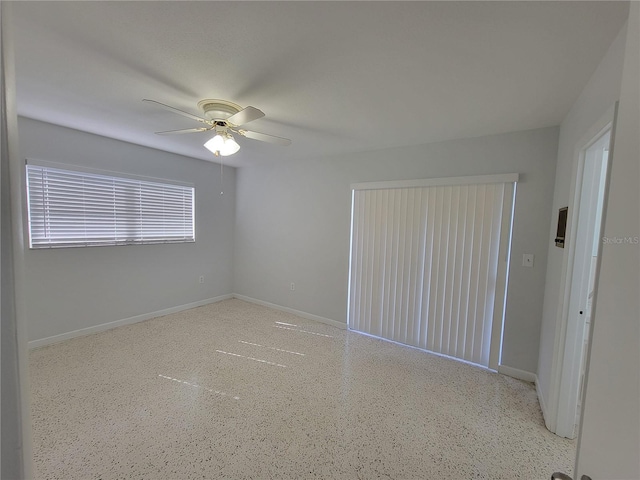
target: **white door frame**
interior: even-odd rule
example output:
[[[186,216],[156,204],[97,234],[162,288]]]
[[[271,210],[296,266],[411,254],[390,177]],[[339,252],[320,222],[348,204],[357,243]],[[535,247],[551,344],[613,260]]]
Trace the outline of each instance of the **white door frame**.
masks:
[[[8,192],[3,189],[2,215],[10,216],[10,228],[3,232],[3,241],[11,245],[11,250],[7,249],[3,250],[2,269],[8,268],[9,279],[13,284],[13,291],[9,291],[9,298],[13,297],[15,322],[10,321],[11,316],[10,307],[8,318],[3,320],[2,334],[8,338],[2,343],[6,348],[2,351],[4,363],[2,367],[3,380],[8,377],[7,385],[15,389],[6,395],[8,401],[2,404],[3,415],[15,417],[15,421],[9,424],[7,430],[10,434],[10,440],[3,449],[4,453],[9,453],[10,457],[0,459],[3,472],[15,478],[33,478],[30,400],[30,388],[28,366],[27,331],[26,318],[24,312],[25,299],[24,276],[24,226],[23,208],[24,164],[20,158],[18,150],[19,144],[16,107],[15,60],[11,3],[0,1],[0,66],[2,70],[0,85],[3,110],[0,114],[4,116],[2,139],[0,152],[3,173],[9,177],[3,179],[3,186]],[[5,202],[9,198],[10,209],[6,209]],[[13,263],[12,268],[6,266],[11,260]]]
[[[566,235],[567,240],[567,251],[563,259],[561,283],[564,287],[562,291],[562,301],[558,310],[558,319],[559,331],[557,332],[552,367],[552,379],[550,397],[548,428],[559,436],[570,438],[575,438],[575,423],[578,401],[578,390],[576,386],[580,383],[583,336],[577,327],[578,318],[570,315],[570,302],[574,267],[576,259],[576,235],[580,211],[580,204],[586,151],[593,145],[609,130],[610,138],[608,165],[610,164],[617,108],[616,102],[597,123],[590,128],[577,144],[575,151],[572,172],[572,181],[570,189]],[[598,271],[594,288],[597,288]],[[597,236],[601,236],[602,224]],[[608,183],[608,179],[605,183],[605,190]],[[601,249],[601,245],[598,249],[598,256]],[[607,166],[607,178],[609,169]]]

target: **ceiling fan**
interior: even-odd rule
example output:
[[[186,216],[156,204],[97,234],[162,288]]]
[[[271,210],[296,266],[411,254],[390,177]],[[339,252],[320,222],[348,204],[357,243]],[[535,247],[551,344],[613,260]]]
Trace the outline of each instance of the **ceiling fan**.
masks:
[[[215,99],[203,99],[197,105],[202,112],[202,116],[195,115],[176,108],[153,100],[143,99],[143,101],[157,105],[168,110],[204,124],[204,126],[197,128],[163,131],[154,133],[160,135],[194,133],[211,131],[216,134],[203,145],[217,156],[227,156],[236,153],[240,148],[230,132],[236,133],[247,138],[285,146],[291,145],[291,140],[276,136],[260,133],[242,128],[245,124],[266,116],[261,110],[251,106],[244,108],[232,102]]]

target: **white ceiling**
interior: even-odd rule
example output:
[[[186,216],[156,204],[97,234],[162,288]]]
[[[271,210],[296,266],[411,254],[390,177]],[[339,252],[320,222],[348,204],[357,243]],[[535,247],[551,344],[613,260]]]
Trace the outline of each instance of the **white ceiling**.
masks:
[[[293,139],[290,147],[281,147],[241,138],[242,151],[224,161],[235,166],[247,166],[279,158],[300,159],[551,126],[561,122],[625,20],[628,6],[620,2],[128,2],[16,2],[12,6],[16,56],[18,114],[196,158],[214,160],[202,145],[212,134],[157,136],[154,131],[198,127],[198,123],[140,101],[146,97],[198,114],[196,103],[203,98],[220,98],[262,109],[267,116],[250,124],[252,130]]]

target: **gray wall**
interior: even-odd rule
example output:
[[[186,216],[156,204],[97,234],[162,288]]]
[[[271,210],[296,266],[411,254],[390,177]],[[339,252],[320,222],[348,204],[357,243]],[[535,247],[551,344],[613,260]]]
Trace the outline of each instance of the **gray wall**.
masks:
[[[196,242],[188,244],[146,245],[30,250],[25,251],[25,280],[26,316],[28,320],[29,340],[35,340],[228,294],[232,292],[233,231],[235,212],[235,168],[224,169],[225,195],[220,195],[219,165],[122,142],[25,118],[19,118],[20,157],[68,164],[194,183],[196,191]],[[205,284],[199,284],[199,275],[205,275]]]
[[[577,144],[587,132],[607,111],[619,98],[621,76],[625,44],[625,31],[624,27],[610,47],[579,97],[561,124],[559,142],[555,184],[551,216],[551,224],[548,231],[548,243],[550,247],[547,265],[542,327],[540,342],[540,355],[538,367],[538,384],[543,403],[548,406],[550,410],[554,408],[551,404],[552,365],[557,346],[555,345],[559,332],[563,305],[561,296],[565,286],[562,282],[563,270],[567,249],[555,247],[553,241],[556,235],[558,209],[570,205],[569,199]]]
[[[237,169],[237,207],[234,262],[234,293],[239,294],[340,322],[346,323],[350,219],[350,183],[354,182],[507,173],[521,173],[521,180],[517,188],[509,289],[507,305],[502,364],[534,373],[537,367],[550,216],[558,141],[558,128],[547,128],[478,138],[458,140],[380,151],[354,154],[344,157],[271,164]],[[529,269],[522,266],[522,253],[535,253],[535,266]],[[295,292],[289,289],[292,282],[296,284]]]
[[[576,478],[586,474],[595,479],[635,479],[640,478],[640,382],[640,245],[636,243],[627,244],[605,243],[602,248],[599,285],[596,300],[581,433],[579,441]],[[610,187],[605,213],[604,237],[630,237],[636,240],[640,238],[640,197],[639,192],[640,168],[640,4],[634,2],[630,10],[618,116],[611,168]]]

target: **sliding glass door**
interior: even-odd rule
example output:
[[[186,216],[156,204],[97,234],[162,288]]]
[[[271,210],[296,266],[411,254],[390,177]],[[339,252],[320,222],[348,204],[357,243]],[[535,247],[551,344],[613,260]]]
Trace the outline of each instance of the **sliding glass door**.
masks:
[[[517,175],[464,177],[405,182],[384,182],[353,185],[351,256],[349,291],[349,327],[354,330],[458,358],[494,369],[498,366],[505,295],[513,200]]]

